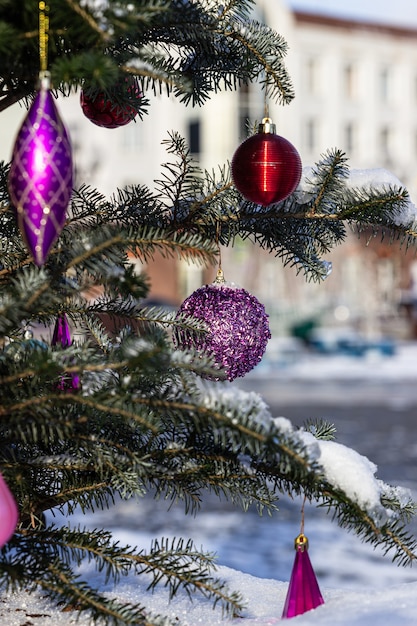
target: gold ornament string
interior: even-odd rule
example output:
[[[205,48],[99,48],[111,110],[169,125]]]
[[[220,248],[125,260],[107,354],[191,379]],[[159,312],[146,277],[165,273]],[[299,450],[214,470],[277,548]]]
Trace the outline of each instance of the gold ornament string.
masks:
[[[39,1],[39,45],[40,65],[40,69],[41,73],[47,72],[48,58],[48,44],[49,22],[49,18],[48,14],[49,8],[43,0]]]
[[[222,264],[221,247],[219,242],[220,234],[220,221],[219,219],[216,223],[216,244],[218,248],[219,256],[219,261],[217,273],[216,278],[214,282],[217,284],[222,284],[225,282],[224,275],[222,268]]]
[[[269,114],[268,95],[268,86],[266,80],[266,76],[265,78],[264,97],[264,116],[265,118],[269,118]]]

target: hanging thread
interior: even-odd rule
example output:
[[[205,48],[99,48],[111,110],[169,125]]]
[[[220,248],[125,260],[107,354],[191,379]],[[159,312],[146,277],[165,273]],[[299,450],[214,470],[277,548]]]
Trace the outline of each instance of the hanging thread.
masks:
[[[300,533],[302,535],[304,535],[305,515],[305,511],[306,497],[305,495],[304,497],[301,509],[301,514]]]

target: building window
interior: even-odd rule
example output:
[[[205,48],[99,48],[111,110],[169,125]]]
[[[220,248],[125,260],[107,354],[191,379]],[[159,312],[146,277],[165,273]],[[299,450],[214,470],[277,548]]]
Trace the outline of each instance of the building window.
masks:
[[[136,123],[136,121],[132,121],[132,122],[122,128],[121,141],[122,148],[125,152],[129,152],[131,153],[137,151],[143,145],[143,141],[141,125]]]
[[[391,79],[390,72],[389,68],[385,66],[381,69],[379,77],[379,95],[381,102],[386,103],[389,101],[390,95],[390,85]]]
[[[191,154],[198,156],[201,151],[201,125],[200,120],[193,120],[189,122],[188,129],[188,141]]]
[[[318,60],[315,58],[309,58],[306,63],[305,74],[306,81],[305,81],[307,93],[311,95],[317,95],[319,90],[318,85]]]
[[[316,151],[317,147],[318,139],[318,135],[317,120],[311,118],[306,121],[305,130],[305,144],[308,151],[312,152]]]
[[[390,158],[391,147],[392,139],[392,134],[391,129],[387,126],[383,126],[379,132],[379,146],[382,157],[388,162]]]
[[[356,68],[353,63],[349,63],[344,66],[343,72],[343,85],[344,93],[347,98],[351,100],[355,99],[357,95],[357,85]]]
[[[346,152],[350,154],[354,153],[355,147],[355,125],[351,122],[346,122],[344,129],[344,143]]]

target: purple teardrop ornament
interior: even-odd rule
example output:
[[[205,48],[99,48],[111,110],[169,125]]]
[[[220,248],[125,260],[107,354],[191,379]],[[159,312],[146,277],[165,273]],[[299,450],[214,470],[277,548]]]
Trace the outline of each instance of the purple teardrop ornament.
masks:
[[[65,313],[61,313],[56,320],[51,343],[52,347],[58,344],[65,348],[71,345],[72,340],[71,339],[70,329],[68,323]],[[80,390],[80,383],[79,376],[72,372],[69,376],[68,374],[61,375],[56,388],[61,391],[74,392]]]
[[[38,267],[44,264],[50,250],[60,234],[65,222],[67,209],[71,196],[73,181],[73,171],[70,140],[49,89],[49,77],[41,79],[40,89],[31,106],[17,136],[13,151],[8,183],[9,193],[17,211],[17,220],[22,236]]]
[[[315,608],[324,603],[318,584],[308,553],[308,539],[302,534],[295,539],[295,546],[296,554],[284,608],[282,618],[291,618],[304,613]]]

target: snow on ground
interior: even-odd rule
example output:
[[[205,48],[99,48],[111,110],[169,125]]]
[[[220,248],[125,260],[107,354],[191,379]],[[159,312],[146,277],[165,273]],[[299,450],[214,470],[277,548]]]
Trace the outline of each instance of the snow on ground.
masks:
[[[292,620],[301,626],[315,625],[384,626],[392,625],[415,626],[417,622],[417,574],[414,568],[398,568],[390,563],[390,558],[383,559],[366,544],[349,534],[342,541],[338,538],[346,532],[335,525],[313,516],[309,519],[307,533],[310,537],[310,555],[326,604]],[[201,623],[207,626],[238,624],[252,626],[270,626],[280,622],[288,584],[279,578],[288,580],[293,556],[292,546],[285,561],[284,548],[298,532],[291,520],[265,530],[263,539],[272,551],[276,542],[285,562],[282,571],[273,572],[277,579],[265,578],[220,565],[215,575],[227,581],[231,590],[240,591],[247,604],[241,619],[230,619],[223,616],[220,609],[213,610],[209,602],[196,595],[191,603],[186,595],[180,591],[170,603],[163,587],[152,595],[146,588],[147,582],[140,577],[136,579],[129,577],[121,581],[115,589],[104,587],[90,565],[86,564],[81,576],[86,580],[97,584],[106,592],[128,602],[144,604],[155,614],[166,614],[172,621],[189,626]],[[325,381],[327,385],[332,383],[354,387],[356,396],[360,398],[359,387],[367,387],[367,398],[372,385],[379,385],[377,400],[381,401],[381,390],[392,399],[394,389],[402,389],[404,383],[410,395],[409,401],[415,403],[417,398],[417,346],[409,344],[400,347],[394,356],[387,357],[372,353],[363,358],[341,356],[323,357],[313,354],[305,354],[303,358],[287,358],[285,363],[267,359],[245,382],[244,386],[250,389],[255,381],[266,381],[266,386],[278,380],[288,388],[292,382],[302,383],[305,390],[315,390]],[[56,609],[38,595],[25,592],[0,596],[0,625],[12,626],[92,626],[86,615],[77,619],[77,614]],[[123,528],[113,527],[114,534],[121,543],[148,545],[149,537],[141,534],[139,528]],[[367,474],[367,486],[374,487],[374,466],[355,453],[349,461]],[[227,543],[227,516],[219,522],[218,512],[196,519],[196,528],[209,524],[217,529],[220,522]],[[246,540],[237,568],[254,570]],[[326,471],[334,470],[334,447],[334,443],[330,450],[322,449],[330,466]],[[342,575],[332,578],[334,584],[328,585],[324,571],[334,568]],[[144,517],[149,521],[149,510],[157,517],[156,508],[147,509],[142,505]],[[236,534],[236,512],[230,517]],[[260,520],[248,519],[248,527],[253,522],[260,528]],[[219,564],[227,551],[220,550]],[[360,488],[360,478],[354,481],[356,488]],[[352,586],[348,581],[354,578],[358,584]],[[124,518],[120,515],[117,523],[123,524]],[[212,550],[212,546],[205,544],[204,549]],[[257,550],[255,540],[250,547]]]
[[[130,579],[119,584],[116,595],[120,600],[135,603],[146,603],[153,614],[165,614],[174,622],[188,626],[199,624],[206,626],[215,626],[236,624],[252,626],[269,626],[285,620],[280,620],[287,589],[287,583],[268,579],[262,579],[227,568],[221,567],[218,572],[228,583],[231,589],[240,591],[246,601],[246,607],[240,619],[224,618],[220,609],[213,610],[210,603],[196,596],[191,603],[186,595],[179,593],[169,604],[166,592],[162,590],[152,595],[147,592],[142,582]],[[348,591],[341,589],[321,589],[326,603],[314,610],[292,619],[292,623],[302,626],[326,625],[373,626],[391,626],[399,624],[406,626],[414,626],[417,622],[417,582],[373,591]],[[13,596],[3,597],[0,604],[0,622],[6,626],[92,626],[87,617],[80,617],[77,622],[76,614],[53,609],[47,602],[33,595],[24,592]]]
[[[337,405],[346,405],[366,406],[374,404],[385,404],[399,409],[417,405],[417,342],[397,343],[394,355],[387,355],[376,349],[370,349],[362,356],[354,356],[342,353],[324,354],[303,349],[297,341],[289,338],[270,341],[263,359],[258,366],[245,377],[234,382],[238,387],[248,390],[254,389],[270,404],[278,398],[282,405],[294,404],[300,403],[300,392],[304,402]]]
[[[249,386],[253,378],[265,378],[272,376],[280,380],[291,381],[291,380],[322,383],[338,380],[345,383],[354,381],[369,382],[417,382],[417,343],[409,342],[398,344],[393,355],[385,355],[377,350],[369,350],[364,356],[359,357],[342,354],[322,354],[312,351],[303,352],[297,349],[297,344],[287,338],[277,341],[276,349],[272,340],[263,361],[247,376],[241,382],[245,381],[245,386]]]

